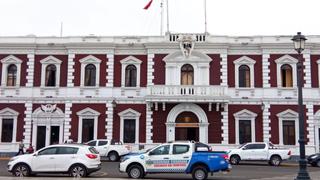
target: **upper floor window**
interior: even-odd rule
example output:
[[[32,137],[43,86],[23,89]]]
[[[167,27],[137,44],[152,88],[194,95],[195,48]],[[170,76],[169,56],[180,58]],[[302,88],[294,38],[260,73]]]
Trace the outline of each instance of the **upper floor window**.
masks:
[[[7,75],[7,86],[16,86],[17,72],[17,66],[13,64],[11,64],[8,66]]]
[[[293,87],[292,71],[292,69],[290,65],[286,64],[285,64],[281,66],[281,73],[282,87]]]
[[[277,65],[277,86],[280,87],[286,87],[284,88],[292,87],[296,87],[297,85],[297,78],[296,65],[298,61],[298,60],[289,55],[285,55],[275,60],[275,61]]]
[[[136,87],[137,85],[137,68],[133,65],[129,65],[126,67],[125,78],[125,86],[128,87]]]
[[[95,57],[95,56],[90,55],[83,58],[80,60],[81,66],[81,84],[79,85],[83,86],[96,87],[99,85],[100,77],[100,66],[101,60]]]
[[[11,87],[20,85],[20,81],[21,67],[22,60],[21,60],[16,57],[12,55],[11,55],[1,60],[2,65],[1,82],[1,86],[11,86]]]
[[[41,82],[41,86],[44,87],[59,87],[60,81],[60,68],[62,61],[53,56],[48,56],[40,61],[40,62],[42,65]]]
[[[92,64],[88,64],[85,68],[85,84],[83,85],[88,86],[96,86],[96,67]]]
[[[133,56],[128,56],[120,61],[122,67],[121,72],[121,87],[139,87],[140,85],[140,68],[142,61]]]
[[[192,66],[193,65],[187,64],[186,64],[182,66],[181,71],[181,85],[193,85],[194,77],[194,70]]]
[[[50,87],[54,86],[52,87],[56,86],[56,66],[52,64],[51,64],[47,66],[46,69],[45,82],[45,86],[50,86]]]
[[[239,87],[251,87],[250,82],[250,68],[246,65],[241,65],[239,68]]]
[[[250,58],[246,56],[243,56],[238,59],[234,61],[235,67],[235,87],[248,88],[253,88],[254,86],[254,65],[256,62],[255,60]]]

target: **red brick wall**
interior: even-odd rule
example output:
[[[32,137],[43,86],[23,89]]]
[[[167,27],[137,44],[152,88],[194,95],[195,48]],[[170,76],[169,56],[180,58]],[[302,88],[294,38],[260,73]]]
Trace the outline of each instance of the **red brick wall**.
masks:
[[[21,86],[25,86],[26,82],[27,82],[26,78],[27,74],[27,62],[28,60],[27,55],[21,55],[17,54],[19,55],[12,55],[20,59],[21,60],[22,60],[21,68],[20,85]],[[8,54],[0,54],[0,60],[1,60],[6,57],[10,55]],[[1,83],[2,77],[2,73],[0,72],[0,85]],[[1,72],[2,70],[2,63],[0,63],[0,70]]]
[[[209,77],[210,85],[220,85],[221,81],[221,63],[220,65],[221,59],[219,54],[208,54],[208,56],[213,60],[210,63],[210,73]]]
[[[320,55],[311,55],[311,83],[313,88],[315,88],[319,87],[319,71],[317,62],[320,58]]]
[[[154,69],[153,76],[154,74],[154,79],[153,81],[155,85],[164,85],[165,83],[165,62],[163,60],[164,57],[168,55],[166,54],[155,54],[154,61]]]

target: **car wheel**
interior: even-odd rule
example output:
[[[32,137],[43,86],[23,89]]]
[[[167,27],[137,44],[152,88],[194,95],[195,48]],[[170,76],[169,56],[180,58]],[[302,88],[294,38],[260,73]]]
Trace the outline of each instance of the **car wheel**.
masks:
[[[232,155],[230,158],[230,163],[233,165],[238,165],[240,161],[240,157],[237,155]]]
[[[320,168],[320,160],[318,160],[316,164],[318,168],[319,166]]]
[[[87,175],[86,168],[82,165],[74,165],[70,168],[69,172],[70,176],[75,177],[85,177]]]
[[[127,171],[129,177],[135,179],[139,179],[144,177],[144,171],[141,166],[137,165],[133,165],[128,169],[128,173]]]
[[[282,160],[279,156],[272,156],[270,159],[270,164],[273,166],[279,166],[281,164]]]
[[[30,175],[30,170],[28,166],[24,164],[19,164],[15,166],[13,170],[13,174],[14,176],[25,177]]]
[[[110,152],[108,156],[110,160],[110,161],[114,162],[118,160],[119,158],[119,156],[117,152]]]
[[[198,180],[203,180],[207,179],[208,173],[207,169],[205,167],[201,166],[199,166],[195,167],[192,171],[192,175],[193,179]]]

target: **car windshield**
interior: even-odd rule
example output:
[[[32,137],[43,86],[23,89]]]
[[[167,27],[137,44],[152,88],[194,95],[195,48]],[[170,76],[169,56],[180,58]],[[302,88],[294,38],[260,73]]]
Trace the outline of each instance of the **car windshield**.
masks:
[[[246,143],[242,144],[237,148],[239,149],[246,145]]]

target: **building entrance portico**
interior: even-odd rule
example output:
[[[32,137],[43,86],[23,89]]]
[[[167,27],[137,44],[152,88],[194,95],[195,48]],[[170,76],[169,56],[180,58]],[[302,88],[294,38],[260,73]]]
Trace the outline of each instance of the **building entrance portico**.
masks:
[[[208,142],[208,126],[209,124],[205,113],[200,106],[190,103],[183,103],[175,106],[169,113],[167,119],[166,127],[167,141],[182,140],[191,140],[198,141],[206,143]]]

